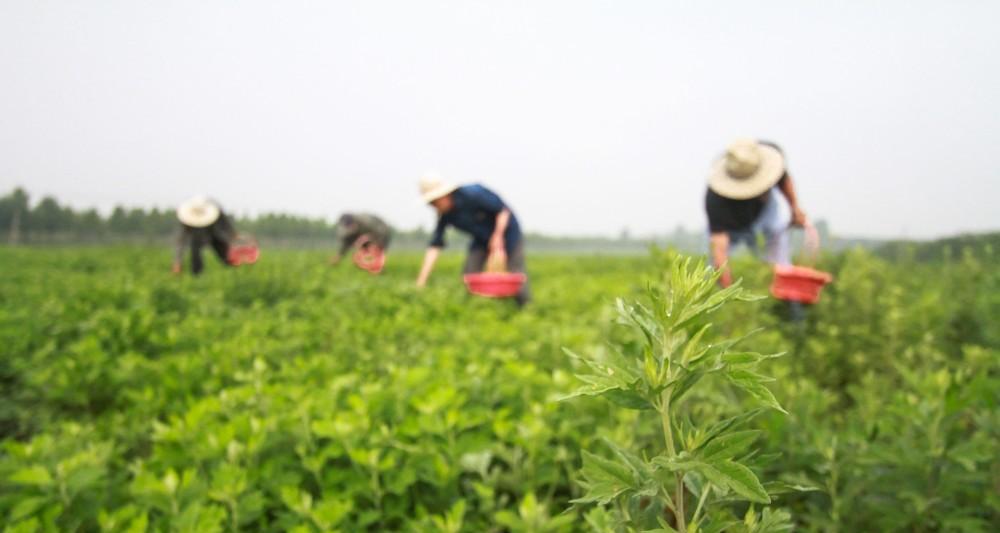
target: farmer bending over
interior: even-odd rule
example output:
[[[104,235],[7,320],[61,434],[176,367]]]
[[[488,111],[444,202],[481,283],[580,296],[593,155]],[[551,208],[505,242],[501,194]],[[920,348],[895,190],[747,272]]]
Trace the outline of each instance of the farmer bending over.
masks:
[[[449,225],[467,233],[472,239],[463,270],[464,274],[482,272],[488,261],[505,265],[509,272],[526,273],[522,234],[516,216],[497,194],[478,184],[459,186],[448,184],[436,175],[428,174],[420,179],[420,190],[423,200],[432,205],[439,217],[417,280],[417,287],[424,287],[444,244],[444,232]],[[524,306],[530,299],[530,289],[526,281],[515,298],[519,306]]]
[[[331,264],[338,264],[346,252],[354,246],[366,250],[372,247],[376,247],[382,252],[386,251],[390,242],[392,231],[389,225],[376,215],[368,214],[357,214],[345,213],[338,219],[336,236],[340,243],[340,248],[338,252],[331,260]]]
[[[181,226],[176,242],[174,259],[172,269],[173,273],[181,273],[185,248],[190,247],[191,255],[191,272],[196,275],[202,273],[203,265],[201,251],[203,246],[210,245],[224,265],[229,266],[228,255],[230,244],[237,235],[230,219],[214,201],[204,196],[199,196],[188,200],[179,206],[176,213]]]
[[[731,144],[724,155],[714,163],[709,179],[705,202],[710,234],[710,252],[714,268],[726,268],[719,280],[724,287],[732,284],[732,276],[727,264],[730,247],[742,241],[755,251],[757,235],[764,234],[768,262],[779,265],[790,265],[790,250],[787,230],[790,225],[801,226],[806,224],[806,216],[799,206],[793,182],[786,169],[783,152],[776,144],[750,139],[739,139]],[[786,199],[791,214],[785,208]]]

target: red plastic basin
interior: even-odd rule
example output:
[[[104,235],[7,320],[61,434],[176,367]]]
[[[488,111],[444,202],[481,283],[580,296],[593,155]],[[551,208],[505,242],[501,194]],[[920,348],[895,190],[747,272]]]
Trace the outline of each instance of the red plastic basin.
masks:
[[[774,269],[774,276],[770,291],[774,297],[782,300],[813,304],[819,300],[822,287],[834,280],[831,274],[805,267],[797,266],[777,265]]]
[[[527,279],[526,275],[522,273],[475,273],[463,275],[463,279],[470,293],[480,296],[495,298],[513,297],[517,294]]]
[[[252,264],[256,263],[260,256],[259,248],[255,245],[237,245],[239,246],[234,246],[229,249],[227,258],[230,264],[236,266],[244,264]]]
[[[373,274],[377,274],[381,272],[384,266],[386,259],[386,255],[382,249],[374,245],[370,245],[364,248],[360,248],[353,254],[353,261],[356,266]]]

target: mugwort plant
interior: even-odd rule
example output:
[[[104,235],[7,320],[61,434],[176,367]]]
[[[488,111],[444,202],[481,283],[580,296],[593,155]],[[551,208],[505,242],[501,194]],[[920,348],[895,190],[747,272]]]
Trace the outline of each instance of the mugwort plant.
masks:
[[[756,507],[771,504],[771,496],[752,469],[757,458],[752,445],[761,432],[745,428],[748,421],[765,408],[785,412],[765,384],[772,379],[756,372],[761,363],[782,354],[764,355],[735,349],[741,338],[710,342],[711,315],[730,302],[757,300],[736,283],[725,289],[716,288],[719,275],[699,260],[674,258],[663,288],[649,287],[646,302],[617,300],[617,322],[632,332],[636,342],[614,342],[610,349],[589,358],[566,352],[583,363],[588,371],[577,376],[585,385],[564,399],[597,395],[622,408],[639,412],[635,427],[659,426],[659,442],[642,443],[638,438],[632,447],[605,440],[612,453],[610,458],[583,450],[582,485],[586,492],[574,504],[598,504],[585,518],[597,532],[650,531],[687,533],[721,531],[783,531],[791,528],[789,514],[767,508],[758,514]],[[735,413],[720,409],[718,399],[725,398],[726,384],[747,393],[752,407]],[[735,519],[740,502],[750,502],[742,521]]]

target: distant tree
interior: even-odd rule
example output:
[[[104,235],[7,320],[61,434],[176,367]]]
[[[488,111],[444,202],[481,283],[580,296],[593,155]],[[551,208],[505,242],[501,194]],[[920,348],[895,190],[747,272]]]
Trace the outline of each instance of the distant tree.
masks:
[[[115,235],[122,236],[127,235],[129,227],[128,213],[124,207],[120,206],[116,206],[113,210],[108,222],[108,228],[111,233]]]
[[[97,239],[103,236],[106,232],[106,226],[105,222],[96,209],[91,208],[79,213],[76,217],[75,229],[74,233],[78,236],[87,239]]]
[[[21,241],[22,229],[27,223],[27,219],[29,216],[29,196],[22,188],[17,188],[9,194],[0,199],[0,230],[8,235],[8,242],[11,244],[17,244]]]
[[[60,206],[56,199],[50,196],[46,196],[31,210],[31,222],[30,227],[31,231],[36,232],[52,234],[69,231],[72,227],[73,218],[73,214],[71,209]]]

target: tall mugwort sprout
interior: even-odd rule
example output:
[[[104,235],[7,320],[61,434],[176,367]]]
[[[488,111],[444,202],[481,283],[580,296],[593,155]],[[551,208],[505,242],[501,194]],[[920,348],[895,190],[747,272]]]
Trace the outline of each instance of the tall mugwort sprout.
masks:
[[[597,395],[624,409],[634,409],[660,428],[663,440],[631,450],[607,440],[611,458],[583,451],[582,485],[586,492],[574,504],[599,504],[586,517],[596,531],[658,531],[683,533],[730,530],[749,531],[784,531],[790,528],[788,513],[766,509],[758,515],[753,506],[771,504],[771,496],[748,465],[754,454],[751,448],[760,431],[744,429],[744,424],[765,408],[785,412],[765,384],[772,379],[756,372],[762,362],[782,354],[765,355],[733,349],[742,338],[709,342],[710,316],[727,303],[757,300],[737,283],[725,289],[717,288],[719,273],[690,258],[673,258],[663,288],[649,287],[646,303],[616,300],[617,321],[634,332],[638,342],[620,343],[593,357],[582,357],[567,350],[568,355],[582,361],[588,371],[577,376],[585,385],[563,399]],[[724,382],[745,392],[751,399],[751,408],[713,417],[704,413],[720,413],[710,405],[697,405],[712,390],[709,382]],[[742,521],[737,520],[734,511],[739,501],[752,502]]]

